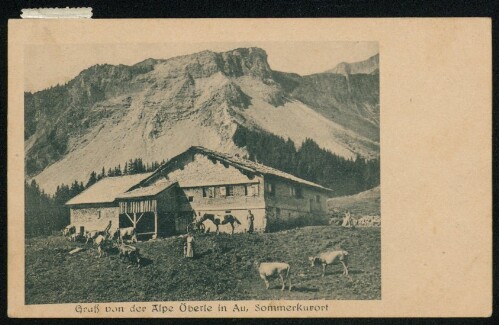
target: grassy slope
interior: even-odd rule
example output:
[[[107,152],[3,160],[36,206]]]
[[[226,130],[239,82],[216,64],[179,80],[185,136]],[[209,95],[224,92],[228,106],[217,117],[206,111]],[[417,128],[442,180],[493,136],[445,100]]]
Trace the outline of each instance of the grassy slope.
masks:
[[[354,215],[380,215],[380,187],[378,187],[350,196],[339,197],[330,199],[328,201],[328,209],[330,212],[337,211],[342,212],[348,208]]]
[[[205,234],[196,236],[196,252],[199,256],[191,261],[182,257],[183,239],[176,237],[137,243],[145,260],[140,269],[121,262],[116,254],[96,259],[96,250],[89,248],[74,255],[67,254],[73,247],[85,245],[78,243],[71,243],[60,237],[36,238],[28,240],[26,250],[26,304],[85,302],[195,300],[308,299],[380,299],[380,228],[346,229],[327,226],[318,226],[266,234],[247,234],[223,235]],[[255,259],[262,261],[287,261],[291,266],[293,290],[281,292],[278,280],[272,281],[270,290],[266,290],[253,265]],[[342,269],[339,265],[332,266],[324,278],[320,278],[320,268],[310,268],[307,257],[322,250],[337,247],[350,251],[350,279],[341,275]]]

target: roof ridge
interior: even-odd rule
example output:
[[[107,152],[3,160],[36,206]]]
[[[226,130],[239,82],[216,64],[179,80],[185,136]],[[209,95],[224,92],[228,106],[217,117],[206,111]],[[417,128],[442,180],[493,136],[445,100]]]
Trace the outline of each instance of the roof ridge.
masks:
[[[261,171],[256,170],[253,166],[244,165],[245,161],[246,162],[257,165],[256,167],[262,166],[263,167],[269,169],[269,171],[279,172],[274,174],[274,176],[290,179],[289,177],[284,176],[288,175],[292,177],[291,181],[300,182],[312,186],[320,188],[327,190],[332,190],[328,188],[314,182],[306,180],[302,178],[289,173],[285,172],[273,167],[241,157],[235,157],[238,159],[234,159],[234,155],[229,154],[206,148],[202,146],[191,146],[188,150],[194,149],[203,151],[204,153],[217,155],[223,158],[231,160],[232,163],[240,165],[243,164],[245,168],[248,168],[261,173],[266,173],[265,171]],[[242,160],[240,162],[236,160]],[[282,173],[284,175],[278,175]]]

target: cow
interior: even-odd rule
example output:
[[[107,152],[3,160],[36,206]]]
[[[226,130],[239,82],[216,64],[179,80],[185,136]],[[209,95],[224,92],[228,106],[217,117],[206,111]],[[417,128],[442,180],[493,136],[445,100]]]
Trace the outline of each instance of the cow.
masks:
[[[76,242],[81,236],[81,234],[79,233],[72,233],[68,238],[68,240],[72,242]]]
[[[132,263],[136,263],[138,268],[140,267],[140,259],[141,261],[139,249],[133,246],[127,245],[126,245],[122,243],[118,248],[119,252],[119,258],[124,260],[123,261],[127,259]]]
[[[96,238],[100,235],[104,237],[107,237],[107,232],[103,231],[93,230],[89,231],[86,231],[84,236],[86,239],[85,245],[86,243],[87,245],[89,241],[91,241],[95,242]]]
[[[107,252],[110,248],[111,244],[107,237],[101,234],[100,234],[94,239],[94,243],[97,247],[97,248],[99,255],[98,257],[101,257],[103,252],[106,254],[107,254]]]
[[[265,283],[267,291],[269,288],[269,284],[268,277],[274,277],[279,276],[280,280],[281,280],[282,286],[281,290],[284,291],[285,287],[285,279],[288,279],[289,285],[289,291],[291,291],[292,286],[289,271],[290,273],[290,266],[288,263],[278,262],[264,262],[260,263],[257,261],[255,261],[255,266],[256,266],[260,276]]]
[[[348,276],[348,259],[349,253],[344,250],[332,250],[334,251],[329,251],[321,253],[316,256],[309,257],[309,261],[311,262],[311,267],[318,265],[322,265],[323,269],[322,276],[324,278],[327,265],[333,264],[339,261],[343,266],[343,275]]]
[[[130,238],[132,242],[136,243],[137,242],[137,238],[136,229],[133,227],[129,227],[125,228],[119,228],[114,232],[113,236],[117,237],[120,242],[123,243],[125,238]]]
[[[76,226],[72,225],[67,225],[62,231],[63,236],[67,237],[68,236],[72,235],[72,234],[76,233]]]

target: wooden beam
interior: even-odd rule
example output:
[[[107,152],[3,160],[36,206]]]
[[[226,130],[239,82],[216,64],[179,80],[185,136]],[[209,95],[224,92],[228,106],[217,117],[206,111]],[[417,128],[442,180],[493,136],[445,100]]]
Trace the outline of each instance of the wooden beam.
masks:
[[[134,221],[131,217],[130,217],[128,213],[125,213],[125,214],[132,223],[133,225]]]
[[[157,212],[154,212],[155,224],[155,232],[154,230],[156,237],[158,233],[158,216]]]
[[[137,221],[135,222],[138,223],[139,222],[142,217],[143,217],[145,213],[141,213]]]

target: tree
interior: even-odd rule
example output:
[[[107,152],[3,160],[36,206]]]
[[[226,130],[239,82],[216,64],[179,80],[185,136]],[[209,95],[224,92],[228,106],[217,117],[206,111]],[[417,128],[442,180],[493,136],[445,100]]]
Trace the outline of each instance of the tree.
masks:
[[[366,160],[365,158],[347,159],[339,156],[321,147],[313,140],[309,138],[305,139],[298,150],[291,139],[285,139],[261,130],[257,131],[239,126],[233,136],[234,143],[247,151],[249,160],[256,161],[330,188],[334,190],[336,195],[344,195],[353,194],[379,185],[379,159]]]
[[[93,171],[90,176],[89,180],[88,180],[86,185],[85,187],[87,188],[91,186],[97,182],[97,175],[95,171]]]

